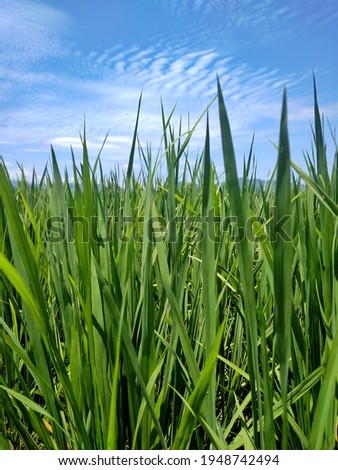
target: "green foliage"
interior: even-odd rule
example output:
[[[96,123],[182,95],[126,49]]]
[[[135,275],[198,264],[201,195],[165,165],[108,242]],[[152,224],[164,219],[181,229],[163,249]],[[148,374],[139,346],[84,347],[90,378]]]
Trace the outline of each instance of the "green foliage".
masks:
[[[208,114],[204,150],[193,165],[189,159],[189,143],[196,127],[206,113],[184,134],[181,121],[176,135],[172,121],[174,109],[166,119],[162,105],[163,153],[154,160],[150,146],[145,150],[138,145],[139,102],[128,167],[124,177],[117,171],[104,176],[99,154],[91,168],[84,127],[82,163],[78,166],[72,153],[72,175],[61,175],[53,148],[51,175],[46,169],[39,180],[34,172],[32,182],[27,182],[22,168],[17,187],[12,185],[4,163],[0,161],[0,448],[26,449],[335,449],[337,418],[338,291],[337,258],[338,254],[337,151],[330,177],[316,91],[314,95],[314,155],[306,157],[308,173],[290,161],[286,92],[283,98],[277,161],[273,177],[264,185],[256,181],[252,145],[241,182],[238,177],[231,131],[221,88],[218,81],[218,105],[226,183],[220,182],[212,162]],[[137,149],[144,166],[137,176],[132,170]],[[159,178],[157,168],[164,162],[167,176]]]

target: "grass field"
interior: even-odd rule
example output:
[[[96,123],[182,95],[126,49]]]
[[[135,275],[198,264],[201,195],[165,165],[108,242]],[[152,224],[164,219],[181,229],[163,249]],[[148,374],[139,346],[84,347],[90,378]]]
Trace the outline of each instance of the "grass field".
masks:
[[[322,126],[315,90],[314,99],[313,150],[305,156],[307,172],[290,161],[286,93],[283,98],[277,165],[269,182],[257,182],[252,148],[245,162],[243,175],[238,176],[229,123],[219,83],[218,102],[226,183],[222,183],[216,173],[210,153],[209,127],[207,122],[204,150],[193,165],[188,157],[188,145],[195,128],[180,137],[163,111],[163,155],[157,156],[138,146],[137,134],[140,102],[127,172],[104,175],[99,157],[90,168],[85,131],[83,137],[83,162],[73,166],[62,176],[52,149],[52,171],[27,181],[23,171],[15,187],[11,182],[3,161],[0,165],[0,449],[335,449],[337,436],[338,367],[338,152],[334,157],[333,168],[328,168]],[[139,151],[143,170],[136,175],[132,169]],[[160,178],[156,170],[159,163],[166,165],[166,177]]]

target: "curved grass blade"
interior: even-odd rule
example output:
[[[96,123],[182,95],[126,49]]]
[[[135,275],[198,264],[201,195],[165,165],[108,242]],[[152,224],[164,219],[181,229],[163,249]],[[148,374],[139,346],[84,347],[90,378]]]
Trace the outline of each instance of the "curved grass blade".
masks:
[[[208,389],[210,381],[214,372],[217,361],[220,346],[223,335],[224,326],[226,325],[224,320],[217,333],[214,344],[201,373],[195,387],[188,400],[189,407],[185,408],[178,431],[177,432],[173,446],[173,449],[187,449],[190,441],[195,423],[194,415],[198,415]],[[192,409],[194,414],[191,413]]]

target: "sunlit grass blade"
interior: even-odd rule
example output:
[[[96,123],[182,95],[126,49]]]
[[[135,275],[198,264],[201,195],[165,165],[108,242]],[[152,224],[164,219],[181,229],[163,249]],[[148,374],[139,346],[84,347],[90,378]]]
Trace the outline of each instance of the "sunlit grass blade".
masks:
[[[324,448],[333,448],[337,437],[337,394],[338,372],[338,363],[337,359],[338,355],[338,329],[332,343],[326,368],[324,377],[316,405],[309,441],[309,449],[315,449],[319,450]]]
[[[315,195],[332,214],[337,217],[338,215],[338,205],[322,187],[320,186],[295,163],[291,161],[291,165],[294,169],[301,177],[305,183],[311,190]]]

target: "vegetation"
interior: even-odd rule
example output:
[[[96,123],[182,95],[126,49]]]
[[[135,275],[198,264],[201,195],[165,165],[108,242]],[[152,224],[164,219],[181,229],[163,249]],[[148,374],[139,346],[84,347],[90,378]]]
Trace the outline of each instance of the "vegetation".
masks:
[[[25,449],[335,449],[338,396],[338,151],[329,172],[316,92],[314,100],[313,152],[305,155],[307,173],[291,162],[288,138],[286,93],[283,98],[276,169],[266,185],[256,181],[252,147],[245,162],[242,180],[238,178],[230,128],[221,90],[218,83],[218,101],[226,183],[220,182],[211,159],[208,118],[204,151],[193,165],[188,160],[188,143],[195,129],[176,135],[172,123],[172,112],[167,120],[162,108],[163,154],[154,158],[151,148],[141,149],[137,137],[139,106],[128,168],[122,179],[118,171],[103,175],[99,154],[92,168],[89,164],[85,129],[83,136],[83,162],[77,167],[73,154],[72,176],[66,171],[62,177],[52,148],[52,170],[27,182],[23,170],[15,188],[2,161],[0,169],[0,448]],[[137,149],[144,164],[138,176],[132,170]],[[158,165],[166,163],[166,177],[159,178]]]

